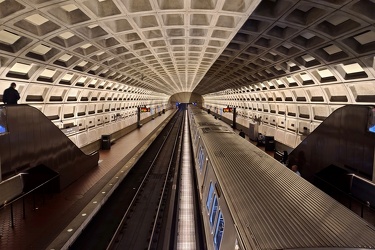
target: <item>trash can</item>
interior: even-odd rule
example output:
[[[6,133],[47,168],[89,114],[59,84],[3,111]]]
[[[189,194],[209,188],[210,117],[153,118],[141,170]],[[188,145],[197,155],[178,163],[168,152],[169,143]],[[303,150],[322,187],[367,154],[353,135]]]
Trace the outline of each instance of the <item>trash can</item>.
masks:
[[[104,150],[109,150],[111,147],[111,140],[110,135],[102,135],[101,138],[101,149]]]
[[[265,136],[265,151],[273,151],[275,149],[275,145],[274,138],[273,136]]]

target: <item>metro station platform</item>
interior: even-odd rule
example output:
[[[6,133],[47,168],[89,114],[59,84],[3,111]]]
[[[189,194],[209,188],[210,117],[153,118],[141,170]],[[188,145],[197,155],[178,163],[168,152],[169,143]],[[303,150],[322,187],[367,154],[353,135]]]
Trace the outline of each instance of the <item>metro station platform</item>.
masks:
[[[121,138],[115,141],[110,150],[100,150],[100,158],[98,166],[90,171],[75,182],[59,193],[47,194],[34,194],[29,195],[24,199],[20,199],[12,205],[13,209],[9,204],[0,210],[0,249],[38,249],[57,249],[66,248],[75,236],[78,235],[84,224],[87,223],[108,197],[115,187],[131,168],[133,165],[163,128],[166,121],[170,119],[175,110],[168,110],[164,114],[145,124],[140,128],[133,131]],[[13,227],[12,228],[11,211],[13,210]]]

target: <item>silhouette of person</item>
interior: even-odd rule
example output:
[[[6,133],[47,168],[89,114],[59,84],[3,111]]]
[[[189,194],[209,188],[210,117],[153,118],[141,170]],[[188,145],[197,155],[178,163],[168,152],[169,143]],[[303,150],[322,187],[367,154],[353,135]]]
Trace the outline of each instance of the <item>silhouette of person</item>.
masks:
[[[15,88],[16,88],[16,83],[12,82],[10,86],[10,87],[5,90],[4,89],[3,98],[3,103],[6,104],[17,104],[17,102],[20,98],[20,96],[18,92]]]
[[[283,151],[283,154],[281,162],[284,164],[287,164],[288,156],[288,152],[287,151]]]

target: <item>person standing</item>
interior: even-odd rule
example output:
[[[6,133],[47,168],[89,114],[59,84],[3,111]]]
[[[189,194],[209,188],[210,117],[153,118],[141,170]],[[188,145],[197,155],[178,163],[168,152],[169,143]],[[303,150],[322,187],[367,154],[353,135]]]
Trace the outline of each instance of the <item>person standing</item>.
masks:
[[[3,98],[3,103],[6,104],[17,104],[17,102],[20,98],[20,96],[17,90],[16,89],[16,83],[12,82],[10,86],[10,87],[5,90],[4,89]]]

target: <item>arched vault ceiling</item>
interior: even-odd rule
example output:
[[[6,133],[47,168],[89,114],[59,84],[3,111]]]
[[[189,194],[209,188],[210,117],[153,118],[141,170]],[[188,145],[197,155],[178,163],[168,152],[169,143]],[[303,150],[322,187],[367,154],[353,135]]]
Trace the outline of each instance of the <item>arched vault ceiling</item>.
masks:
[[[136,87],[170,95],[180,92],[192,92],[211,66],[228,44],[260,1],[254,0],[67,0],[0,0],[0,56],[1,66],[11,68],[13,72],[4,72],[9,78],[14,74],[36,74],[53,75],[58,70],[83,73]],[[48,69],[42,70],[41,65],[48,65]],[[17,58],[18,64],[14,65],[14,58]],[[39,67],[32,67],[36,63]]]
[[[374,27],[375,15],[375,2],[371,0],[321,0],[317,1],[277,0],[263,0],[258,6],[205,75],[194,91],[202,95],[230,89],[236,89],[248,91],[255,91],[259,90],[270,91],[274,89],[293,88],[313,88],[327,84],[327,88],[336,89],[346,88],[356,97],[359,91],[375,97],[374,80],[375,31]]]

